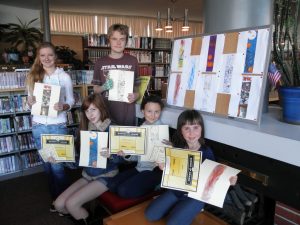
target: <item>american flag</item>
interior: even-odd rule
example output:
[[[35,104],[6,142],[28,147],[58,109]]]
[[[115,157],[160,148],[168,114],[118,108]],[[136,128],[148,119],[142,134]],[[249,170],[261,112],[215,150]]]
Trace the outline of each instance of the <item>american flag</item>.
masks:
[[[272,86],[276,87],[277,84],[281,77],[281,74],[276,67],[275,63],[271,63],[269,66],[268,71],[268,78]]]

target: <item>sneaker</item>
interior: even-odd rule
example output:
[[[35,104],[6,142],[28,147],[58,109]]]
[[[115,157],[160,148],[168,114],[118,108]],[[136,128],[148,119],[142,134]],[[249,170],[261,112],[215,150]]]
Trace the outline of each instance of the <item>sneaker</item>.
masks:
[[[57,211],[54,205],[52,203],[49,210],[49,211],[53,213],[56,212],[57,212]]]
[[[63,213],[59,212],[58,215],[61,217],[70,217],[72,216],[68,213]]]

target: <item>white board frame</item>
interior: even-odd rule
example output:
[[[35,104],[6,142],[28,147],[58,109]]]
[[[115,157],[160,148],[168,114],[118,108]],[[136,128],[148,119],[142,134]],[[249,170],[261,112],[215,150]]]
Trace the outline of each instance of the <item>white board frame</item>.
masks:
[[[168,99],[170,89],[171,81],[170,83],[171,78],[171,74],[173,73],[172,67],[172,63],[174,55],[174,48],[176,47],[174,44],[176,40],[184,39],[188,39],[192,38],[209,36],[214,35],[224,34],[238,32],[243,32],[247,31],[256,30],[267,29],[269,32],[268,39],[267,37],[268,43],[267,42],[266,45],[265,58],[265,62],[261,64],[263,68],[262,81],[260,91],[260,93],[258,93],[259,100],[255,119],[248,119],[235,116],[225,115],[221,115],[216,113],[205,111],[206,110],[197,109],[195,110],[199,110],[202,113],[225,118],[232,119],[244,122],[251,123],[259,125],[261,121],[262,110],[263,108],[263,104],[267,104],[264,100],[265,90],[266,92],[267,77],[268,67],[270,59],[271,46],[272,42],[272,36],[273,32],[272,25],[266,25],[268,26],[263,26],[248,28],[230,30],[224,31],[226,32],[210,33],[204,33],[206,34],[188,36],[175,38],[173,43],[172,50],[172,57],[170,61],[170,69],[168,81],[167,96],[167,106],[171,107],[172,108],[187,108],[187,107],[181,106],[177,106],[169,102]],[[195,109],[194,105],[193,107],[189,107]]]

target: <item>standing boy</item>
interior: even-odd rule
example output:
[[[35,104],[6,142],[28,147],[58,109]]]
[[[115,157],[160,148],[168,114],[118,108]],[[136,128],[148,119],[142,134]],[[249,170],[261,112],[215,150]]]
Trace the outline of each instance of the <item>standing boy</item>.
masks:
[[[110,117],[112,120],[112,122],[118,125],[135,125],[135,106],[134,102],[139,98],[138,89],[138,62],[136,58],[128,54],[124,53],[124,50],[128,40],[128,26],[120,24],[115,24],[110,26],[108,30],[108,36],[109,44],[111,49],[109,55],[101,58],[96,62],[95,66],[93,79],[92,84],[97,85],[93,87],[95,93],[101,93],[105,98],[109,109]],[[134,93],[128,94],[128,99],[129,103],[124,102],[112,101],[107,101],[107,91],[111,89],[114,85],[111,79],[109,79],[109,70],[113,69],[118,69],[123,70],[134,71],[134,76],[135,80],[134,85]]]

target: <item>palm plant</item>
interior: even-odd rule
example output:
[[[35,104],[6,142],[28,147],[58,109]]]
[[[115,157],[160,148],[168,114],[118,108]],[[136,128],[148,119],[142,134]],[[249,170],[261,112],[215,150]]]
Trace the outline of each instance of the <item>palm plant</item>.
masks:
[[[26,50],[30,47],[36,48],[38,44],[42,41],[43,36],[40,30],[36,28],[30,26],[39,18],[36,18],[28,22],[22,22],[18,17],[19,24],[14,23],[2,24],[1,24],[3,35],[3,41],[11,43],[12,46],[16,48],[20,51],[22,52]]]
[[[298,57],[299,57],[298,53],[299,51],[297,41],[297,32],[298,28],[300,0],[275,0],[274,9],[274,22],[273,45],[273,58],[282,74],[281,79],[281,86],[300,86],[300,65]]]
[[[4,41],[4,38],[8,28],[9,28],[9,25],[5,24],[0,24],[0,41]]]

